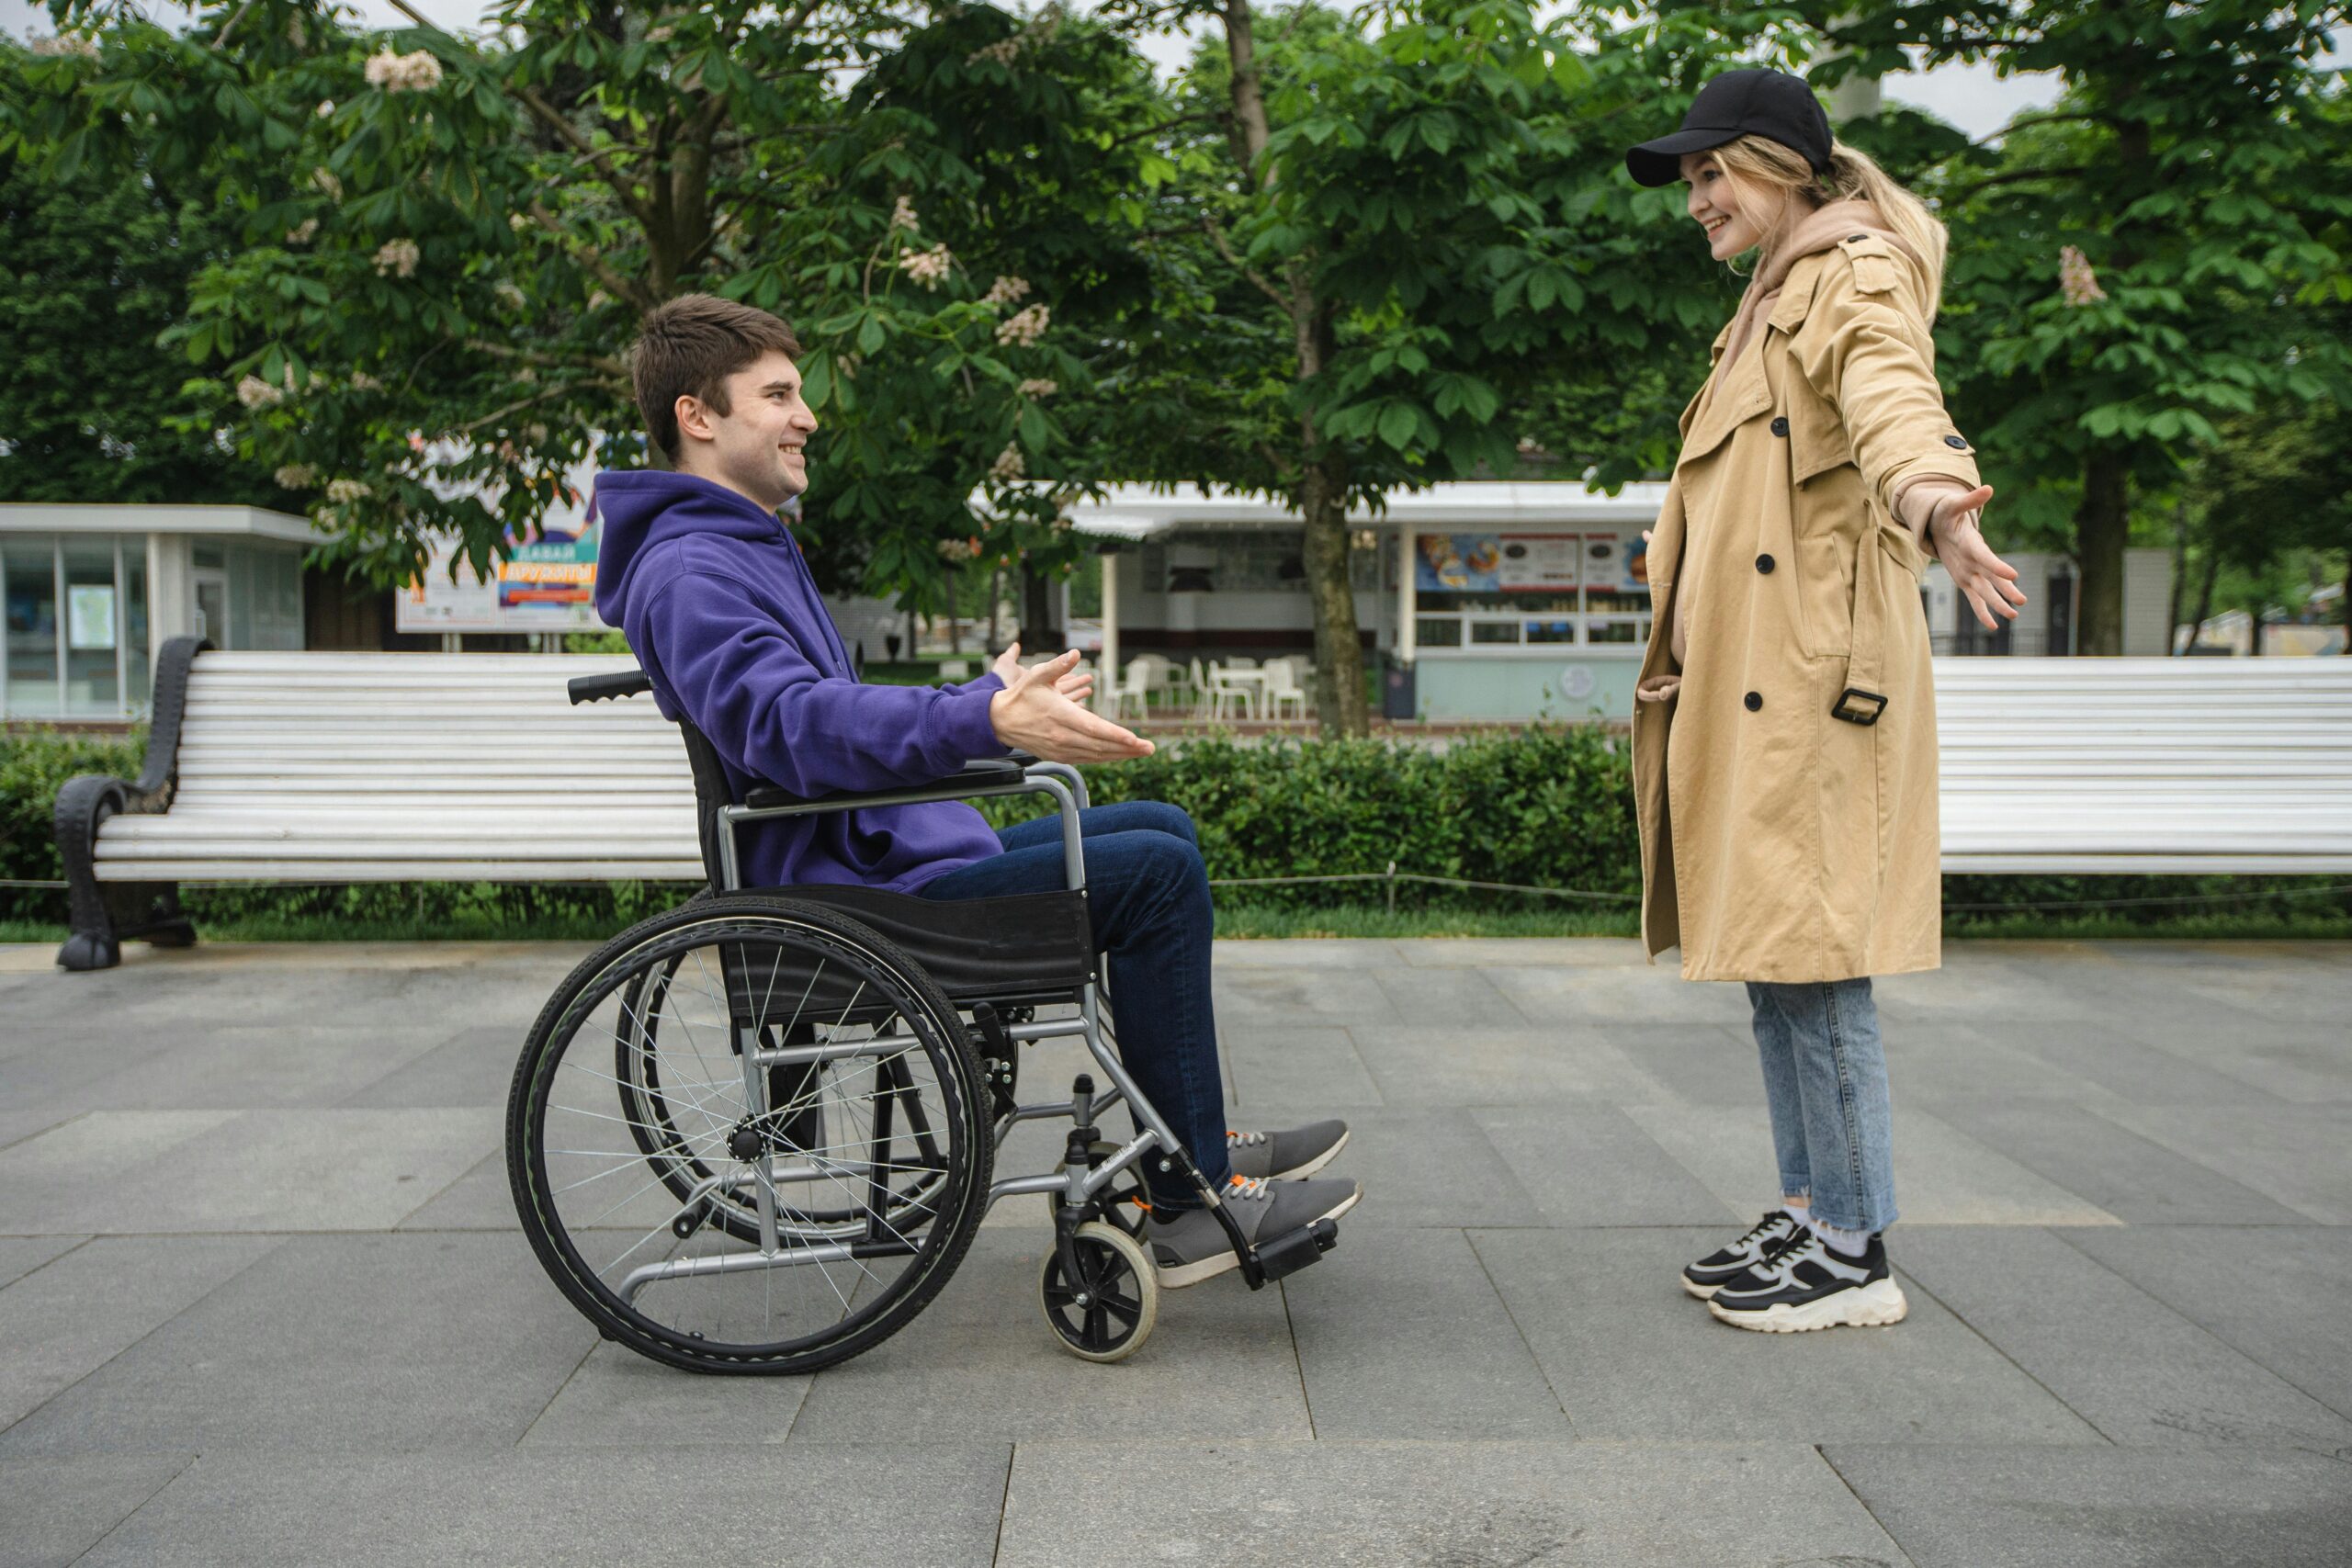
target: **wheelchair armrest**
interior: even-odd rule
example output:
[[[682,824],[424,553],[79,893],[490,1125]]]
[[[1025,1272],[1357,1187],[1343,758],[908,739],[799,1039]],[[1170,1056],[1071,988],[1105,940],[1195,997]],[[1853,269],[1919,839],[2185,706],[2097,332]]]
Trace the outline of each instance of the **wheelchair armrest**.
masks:
[[[758,810],[790,807],[810,807],[831,811],[905,802],[934,801],[942,798],[941,791],[949,784],[966,788],[973,795],[994,794],[1023,781],[1029,758],[1018,753],[1011,757],[968,760],[959,773],[931,783],[876,792],[812,797],[800,796],[775,786],[762,785],[749,792],[743,803],[747,808]]]

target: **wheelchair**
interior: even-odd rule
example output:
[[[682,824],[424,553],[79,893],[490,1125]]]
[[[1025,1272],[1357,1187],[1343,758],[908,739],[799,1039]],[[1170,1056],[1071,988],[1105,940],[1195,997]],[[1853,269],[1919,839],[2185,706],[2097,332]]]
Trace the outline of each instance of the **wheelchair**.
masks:
[[[1037,1281],[1040,1309],[1057,1343],[1081,1359],[1116,1362],[1143,1347],[1156,1323],[1159,1286],[1144,1236],[1143,1161],[1192,1181],[1222,1226],[1250,1290],[1316,1262],[1338,1239],[1329,1218],[1251,1244],[1118,1059],[1109,999],[1091,942],[1079,812],[1088,796],[1076,768],[1024,757],[978,761],[945,781],[876,793],[808,798],[764,787],[734,803],[715,747],[682,717],[707,886],[679,908],[633,925],[581,962],[548,999],[526,1038],[509,1096],[505,1153],[521,1224],[551,1280],[604,1336],[653,1359],[698,1372],[806,1374],[857,1356],[910,1323],[949,1280],[990,1205],[1010,1196],[1046,1198],[1055,1231]],[[741,887],[736,834],[741,824],[862,807],[1029,794],[1048,796],[1061,817],[1066,890],[956,902],[845,886]],[[1078,1035],[1108,1088],[1080,1073],[1066,1098],[1023,1105],[1016,1093],[1023,1046]],[[1028,1120],[1069,1121],[1062,1161],[1053,1171],[1000,1179],[994,1163],[1012,1127]],[[649,677],[638,671],[570,680],[573,705],[648,694]],[[1097,1119],[1124,1100],[1138,1130],[1131,1139],[1106,1137]]]

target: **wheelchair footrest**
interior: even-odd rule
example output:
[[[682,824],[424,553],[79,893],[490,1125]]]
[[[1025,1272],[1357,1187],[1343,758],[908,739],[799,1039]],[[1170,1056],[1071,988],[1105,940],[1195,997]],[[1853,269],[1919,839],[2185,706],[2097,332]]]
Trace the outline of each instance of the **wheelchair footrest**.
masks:
[[[1258,1268],[1264,1280],[1272,1280],[1292,1274],[1319,1260],[1321,1255],[1336,1246],[1338,1235],[1337,1220],[1323,1218],[1299,1228],[1259,1244],[1253,1248]]]

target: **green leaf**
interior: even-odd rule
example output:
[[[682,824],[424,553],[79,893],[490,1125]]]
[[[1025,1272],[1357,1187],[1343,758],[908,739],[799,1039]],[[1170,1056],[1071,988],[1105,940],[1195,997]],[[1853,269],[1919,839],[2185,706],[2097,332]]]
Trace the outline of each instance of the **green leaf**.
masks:
[[[1382,441],[1401,451],[1409,447],[1419,423],[1418,412],[1409,404],[1400,401],[1390,401],[1383,411],[1377,422],[1377,433]]]

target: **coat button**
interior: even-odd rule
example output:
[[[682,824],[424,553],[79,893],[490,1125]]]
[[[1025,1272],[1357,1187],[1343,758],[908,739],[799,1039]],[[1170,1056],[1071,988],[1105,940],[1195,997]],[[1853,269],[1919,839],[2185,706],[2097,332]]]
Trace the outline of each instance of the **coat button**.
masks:
[[[1967,446],[1965,439],[1957,434],[1947,435],[1944,439],[1946,445],[1956,449],[1965,449]]]
[[[1776,417],[1771,421],[1770,428],[1774,435],[1786,437],[1789,434],[1789,422],[1785,416]]]
[[[1763,699],[1760,693],[1751,691],[1745,694],[1744,700],[1747,709],[1751,712],[1759,711],[1763,705]]]
[[[1866,233],[1855,233],[1847,237],[1847,243],[1861,242],[1868,237]]]
[[[1768,574],[1773,571],[1776,564],[1772,556],[1768,553],[1758,556],[1755,562],[1756,569],[1759,573]]]

